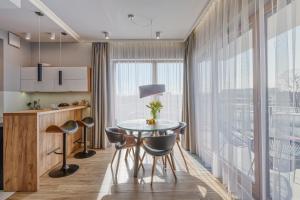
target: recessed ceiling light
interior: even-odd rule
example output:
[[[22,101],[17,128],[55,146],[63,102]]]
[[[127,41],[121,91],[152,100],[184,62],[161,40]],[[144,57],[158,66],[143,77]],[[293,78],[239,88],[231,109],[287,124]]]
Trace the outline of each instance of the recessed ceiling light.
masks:
[[[56,36],[54,32],[53,32],[51,33],[50,34],[49,40],[50,39],[51,40],[55,40]]]
[[[35,11],[35,14],[38,16],[44,16],[44,14],[43,13],[39,11]]]
[[[103,32],[105,39],[109,39],[109,33],[105,31]]]
[[[134,18],[134,15],[132,14],[128,14],[128,18],[131,22]]]
[[[160,31],[156,32],[156,39],[160,39],[160,32],[158,32]]]
[[[31,33],[25,33],[25,38],[26,40],[30,40],[31,38]]]

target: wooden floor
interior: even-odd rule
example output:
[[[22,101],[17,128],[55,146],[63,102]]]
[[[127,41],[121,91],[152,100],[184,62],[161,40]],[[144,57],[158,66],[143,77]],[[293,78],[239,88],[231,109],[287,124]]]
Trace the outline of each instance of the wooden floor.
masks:
[[[113,153],[113,149],[99,150],[95,156],[87,159],[78,160],[73,158],[68,159],[68,163],[75,163],[80,165],[80,169],[75,174],[68,177],[54,179],[49,177],[47,174],[41,177],[41,186],[39,191],[34,193],[25,193],[19,192],[8,198],[12,200],[28,199],[32,200],[43,199],[68,200],[66,199],[79,200],[140,200],[138,199],[147,200],[190,200],[209,199],[213,200],[226,199],[230,199],[222,184],[216,179],[203,167],[193,158],[189,154],[185,152],[186,157],[190,168],[189,173],[186,172],[183,161],[179,155],[179,151],[175,151],[176,172],[178,179],[176,184],[170,169],[165,172],[162,168],[161,162],[158,163],[152,189],[150,185],[152,157],[145,157],[145,173],[141,169],[139,173],[139,178],[133,179],[133,167],[132,156],[128,158],[127,164],[124,159],[121,159],[118,179],[114,181],[110,163]],[[114,163],[113,168],[115,170],[116,163]]]

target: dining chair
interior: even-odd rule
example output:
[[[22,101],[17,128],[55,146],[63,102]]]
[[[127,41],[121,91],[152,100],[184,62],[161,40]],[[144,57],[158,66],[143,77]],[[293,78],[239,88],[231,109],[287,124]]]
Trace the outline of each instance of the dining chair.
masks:
[[[180,143],[180,135],[184,135],[185,134],[185,130],[187,126],[188,125],[184,122],[179,122],[179,124],[180,124],[178,128],[174,129],[173,132],[176,133],[176,143],[182,157],[184,161],[187,172],[189,172],[189,169],[184,155],[181,147],[179,143]],[[175,168],[175,164],[173,163],[174,164],[174,168]]]
[[[116,174],[115,176],[117,177],[119,166],[120,159],[121,157],[121,153],[123,149],[126,149],[125,161],[127,158],[128,154],[132,151],[134,155],[134,146],[135,148],[137,144],[133,135],[128,135],[126,131],[122,129],[113,127],[109,127],[105,129],[105,130],[107,137],[110,143],[115,144],[115,150],[111,163],[111,167],[113,164],[114,160],[117,153],[118,151],[118,158],[116,170]],[[143,169],[145,168],[142,165]],[[142,159],[140,158],[139,158],[140,160]]]
[[[157,157],[162,157],[164,156],[169,163],[170,166],[176,182],[177,178],[174,169],[173,165],[171,163],[169,156],[173,156],[172,155],[171,153],[176,141],[176,134],[169,134],[167,135],[144,137],[142,141],[144,152],[150,154],[153,158],[152,170],[151,177],[151,187],[153,182],[153,177],[155,170]],[[145,154],[144,154],[141,161],[141,165],[145,155]]]

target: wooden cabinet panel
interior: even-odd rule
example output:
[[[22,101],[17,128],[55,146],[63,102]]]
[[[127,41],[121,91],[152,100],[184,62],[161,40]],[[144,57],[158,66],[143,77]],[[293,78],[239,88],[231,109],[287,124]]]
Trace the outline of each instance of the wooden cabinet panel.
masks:
[[[87,79],[87,72],[88,68],[86,67],[62,67],[58,69],[62,71],[62,75],[63,79],[73,79],[71,80],[75,79],[82,80]]]
[[[21,80],[21,91],[34,92],[52,92],[54,87],[54,80],[46,80],[39,82],[37,80],[33,80],[25,79],[23,80]]]
[[[4,114],[4,119],[3,123],[4,127],[4,144],[3,153],[4,187],[5,191],[37,191],[39,184],[39,171],[38,144],[38,137],[37,133],[38,129],[37,122],[37,115],[28,115],[27,114],[25,118],[24,115],[6,116]]]
[[[43,67],[42,77],[42,81],[38,82],[37,79],[37,67],[21,67],[21,79],[20,83],[21,83],[20,87],[21,91],[30,92],[36,92],[34,91],[41,92],[88,92],[90,89],[90,80],[91,82],[90,69],[87,67]],[[59,71],[62,71],[62,83],[63,84],[59,85]]]
[[[55,81],[54,86],[54,91],[57,91],[62,92],[62,91],[66,92],[71,91],[69,92],[75,91],[80,92],[84,92],[88,91],[88,84],[86,79],[84,80],[73,80],[63,79],[62,81],[62,85],[60,85],[58,84],[58,80]]]
[[[22,67],[21,70],[21,80],[37,80],[37,67]],[[43,67],[42,70],[42,79],[45,80],[51,80],[55,79],[57,75],[58,67]]]

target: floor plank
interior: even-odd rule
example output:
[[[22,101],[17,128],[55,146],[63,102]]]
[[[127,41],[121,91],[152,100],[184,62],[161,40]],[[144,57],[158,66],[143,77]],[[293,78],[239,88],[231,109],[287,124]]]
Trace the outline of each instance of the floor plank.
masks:
[[[96,156],[86,159],[79,160],[72,158],[68,158],[68,163],[75,163],[80,165],[80,170],[73,175],[67,177],[54,179],[50,177],[46,174],[41,177],[41,181],[40,191],[33,193],[18,192],[9,198],[11,200],[51,200],[63,200],[73,199],[84,200],[113,200],[117,199],[128,200],[137,200],[141,199],[146,200],[175,200],[179,199],[192,200],[206,199],[208,200],[231,199],[221,183],[215,178],[202,166],[192,157],[186,151],[185,153],[189,167],[189,174],[186,170],[178,150],[175,151],[175,162],[177,167],[176,172],[178,179],[176,183],[170,169],[164,170],[159,159],[153,185],[154,186],[150,187],[152,158],[148,156],[144,160],[145,171],[140,170],[138,179],[133,179],[133,156],[128,157],[128,162],[124,160],[125,150],[122,156],[117,180],[116,181],[114,171],[116,167],[116,163],[111,167],[110,161],[113,153],[113,149],[98,150]]]

